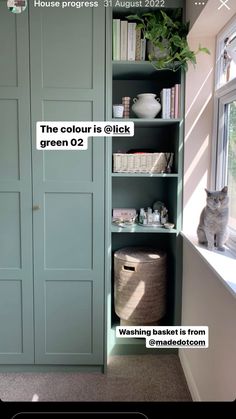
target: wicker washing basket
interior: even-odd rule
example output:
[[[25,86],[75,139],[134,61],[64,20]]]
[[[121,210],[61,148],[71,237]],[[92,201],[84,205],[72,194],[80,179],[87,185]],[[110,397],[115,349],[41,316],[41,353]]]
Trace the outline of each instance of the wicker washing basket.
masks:
[[[165,172],[168,167],[170,171],[173,164],[174,153],[165,153],[138,153],[134,154],[128,153],[113,153],[113,172],[117,173],[121,172],[136,173],[158,173]]]
[[[115,297],[115,311],[121,320],[121,325],[151,325],[158,324],[159,320],[165,315],[166,307],[166,260],[167,258],[165,253],[156,249],[140,247],[129,247],[118,250],[114,253]]]

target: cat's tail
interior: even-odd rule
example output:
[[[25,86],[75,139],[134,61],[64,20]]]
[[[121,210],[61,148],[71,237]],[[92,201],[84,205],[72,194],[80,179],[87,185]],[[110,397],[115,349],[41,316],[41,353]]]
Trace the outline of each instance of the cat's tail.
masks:
[[[199,244],[206,244],[207,242],[207,240],[204,229],[200,226],[202,225],[199,225],[197,231],[198,240]]]

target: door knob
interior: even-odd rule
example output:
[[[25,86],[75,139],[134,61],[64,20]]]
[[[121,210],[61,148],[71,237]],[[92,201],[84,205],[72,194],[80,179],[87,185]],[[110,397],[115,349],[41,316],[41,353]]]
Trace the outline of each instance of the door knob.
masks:
[[[40,209],[40,206],[38,205],[33,205],[33,210],[35,211]]]

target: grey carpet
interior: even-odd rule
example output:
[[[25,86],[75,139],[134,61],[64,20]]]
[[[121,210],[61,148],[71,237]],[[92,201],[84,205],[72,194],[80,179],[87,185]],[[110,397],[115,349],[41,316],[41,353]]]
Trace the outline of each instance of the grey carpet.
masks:
[[[31,401],[32,399],[42,401],[189,401],[191,398],[179,360],[178,355],[144,355],[136,356],[131,355],[127,356],[111,356],[109,364],[108,371],[106,375],[99,373],[0,373],[0,398],[4,401]]]

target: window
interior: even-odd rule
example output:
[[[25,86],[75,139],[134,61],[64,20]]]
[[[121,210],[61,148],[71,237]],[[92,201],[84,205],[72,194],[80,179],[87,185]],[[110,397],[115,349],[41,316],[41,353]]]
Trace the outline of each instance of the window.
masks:
[[[224,85],[230,81],[236,78],[236,18],[232,24],[228,26],[228,27],[223,33],[218,36],[217,45],[217,76],[216,85],[217,89]]]
[[[217,141],[214,153],[214,175],[213,182],[216,189],[220,189],[227,184],[230,201],[229,206],[230,217],[229,218],[229,226],[230,236],[228,242],[229,247],[236,252],[236,19],[235,17],[228,26],[217,38],[216,80],[215,99],[215,129]]]

